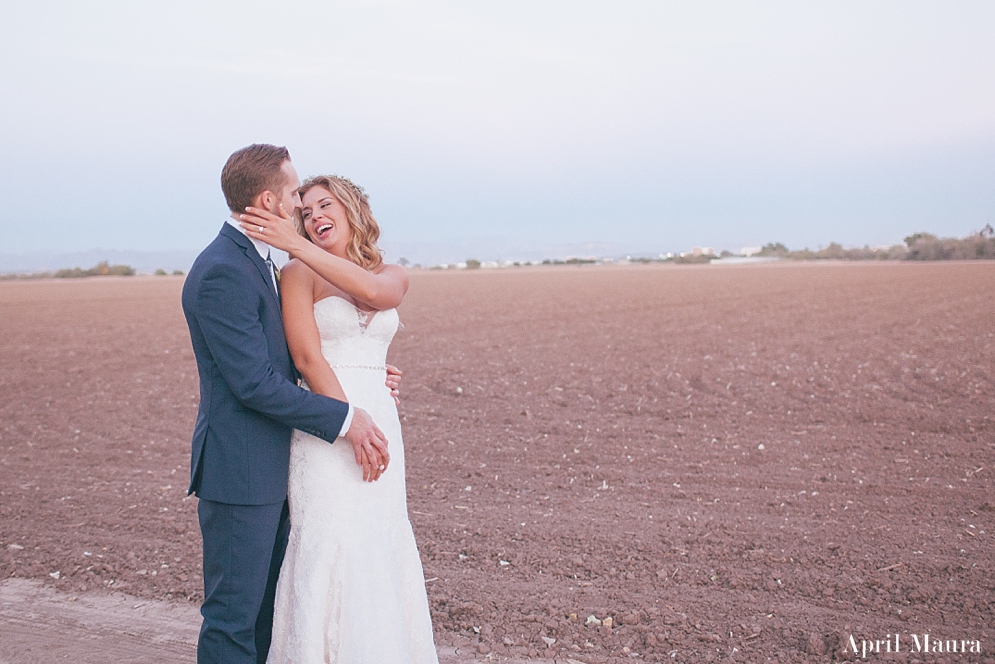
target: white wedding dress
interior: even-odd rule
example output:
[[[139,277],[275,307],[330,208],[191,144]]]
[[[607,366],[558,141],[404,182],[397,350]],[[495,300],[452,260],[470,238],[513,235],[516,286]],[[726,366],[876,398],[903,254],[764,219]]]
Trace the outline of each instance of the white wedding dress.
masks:
[[[385,364],[388,347],[399,325],[396,310],[365,313],[338,296],[316,301],[314,308],[323,354],[333,368],[350,403],[367,411],[389,440],[390,466],[377,482],[364,482],[351,445],[341,437],[333,444],[296,430],[293,435],[288,489],[291,525],[288,547],[278,581],[272,643],[267,662],[271,664],[306,664],[329,663],[356,664],[438,664],[421,563],[406,507],[404,450],[396,407],[385,384]]]

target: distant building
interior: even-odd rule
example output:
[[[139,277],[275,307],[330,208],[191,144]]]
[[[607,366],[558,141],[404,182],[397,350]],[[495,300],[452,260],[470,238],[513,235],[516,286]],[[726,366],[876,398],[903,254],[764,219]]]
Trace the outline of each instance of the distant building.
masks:
[[[741,255],[747,257],[755,256],[761,252],[763,248],[759,246],[755,247],[745,247],[741,249]]]
[[[706,256],[714,256],[715,253],[713,248],[709,247],[693,247],[691,255],[695,257]]]

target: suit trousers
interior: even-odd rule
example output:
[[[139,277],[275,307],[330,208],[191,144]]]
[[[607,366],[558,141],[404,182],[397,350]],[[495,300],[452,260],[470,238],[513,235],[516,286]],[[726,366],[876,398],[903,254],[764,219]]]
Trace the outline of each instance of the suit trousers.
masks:
[[[201,609],[203,621],[198,644],[198,664],[265,664],[272,636],[273,608],[277,580],[286,549],[290,527],[287,501],[264,505],[234,505],[205,500],[199,500],[198,511],[203,541],[203,572],[205,584],[205,599]]]

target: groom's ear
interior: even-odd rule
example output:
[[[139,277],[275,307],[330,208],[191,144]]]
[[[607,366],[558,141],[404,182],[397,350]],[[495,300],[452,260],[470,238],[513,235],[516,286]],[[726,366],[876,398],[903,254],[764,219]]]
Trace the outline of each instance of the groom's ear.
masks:
[[[259,208],[270,211],[276,204],[277,198],[275,194],[269,190],[265,190],[256,196],[253,202],[253,206]]]

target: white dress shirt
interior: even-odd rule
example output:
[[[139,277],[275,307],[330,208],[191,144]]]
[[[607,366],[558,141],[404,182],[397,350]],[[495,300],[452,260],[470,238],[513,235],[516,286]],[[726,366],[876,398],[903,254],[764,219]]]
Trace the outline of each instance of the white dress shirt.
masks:
[[[289,260],[289,255],[285,251],[272,247],[263,241],[248,236],[237,220],[233,217],[229,217],[226,221],[237,230],[244,235],[250,240],[262,259],[265,260],[268,255],[278,270],[282,269]],[[354,414],[354,410],[352,405],[348,403],[348,410],[340,431],[338,436],[342,436],[349,430]]]

